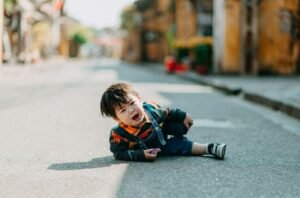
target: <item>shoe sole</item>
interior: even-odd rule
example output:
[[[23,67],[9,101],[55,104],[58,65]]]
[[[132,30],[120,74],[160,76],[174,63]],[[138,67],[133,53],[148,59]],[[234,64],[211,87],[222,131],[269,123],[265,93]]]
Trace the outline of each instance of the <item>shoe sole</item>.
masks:
[[[218,155],[219,159],[224,159],[226,151],[226,144],[221,144],[218,146],[222,148],[220,148],[221,150],[221,154],[219,157]]]

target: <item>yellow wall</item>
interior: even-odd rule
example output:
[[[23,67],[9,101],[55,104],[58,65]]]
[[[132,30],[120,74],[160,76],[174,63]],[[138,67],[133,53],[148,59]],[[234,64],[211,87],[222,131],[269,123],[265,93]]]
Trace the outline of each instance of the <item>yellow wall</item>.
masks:
[[[3,24],[2,26],[3,22],[3,18],[1,15],[0,22],[0,39],[1,37],[0,44],[0,67],[2,66],[2,62],[3,56],[2,58],[3,51],[2,46],[3,30]],[[0,12],[2,16],[4,14],[2,14],[3,12],[3,0],[0,0]]]
[[[193,36],[195,36],[196,32],[196,17],[192,3],[188,0],[177,0],[176,3],[176,39],[181,40],[185,40]]]
[[[295,72],[295,65],[298,51],[298,47],[296,44],[290,49],[290,45],[292,41],[290,32],[282,31],[282,21],[281,9],[292,11],[295,15],[297,11],[297,0],[264,0],[259,4],[258,13],[259,16],[258,21],[258,54],[259,70],[265,70],[272,71],[278,73],[285,74],[289,74]],[[289,21],[288,17],[286,21]]]
[[[226,72],[239,72],[240,70],[240,37],[241,33],[240,32],[240,28],[241,8],[240,1],[232,0],[226,0],[225,3],[225,40],[224,44],[223,63],[221,70],[221,71]]]

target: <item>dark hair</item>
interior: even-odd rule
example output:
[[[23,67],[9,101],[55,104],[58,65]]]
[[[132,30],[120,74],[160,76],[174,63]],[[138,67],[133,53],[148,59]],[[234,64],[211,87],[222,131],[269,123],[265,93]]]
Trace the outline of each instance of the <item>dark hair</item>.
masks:
[[[115,111],[116,107],[121,108],[121,106],[128,103],[129,99],[128,95],[131,94],[136,96],[139,97],[139,94],[135,91],[131,85],[124,83],[115,83],[117,84],[113,84],[109,87],[106,90],[103,94],[101,99],[100,106],[101,115],[104,116],[111,117],[115,117],[116,115]]]

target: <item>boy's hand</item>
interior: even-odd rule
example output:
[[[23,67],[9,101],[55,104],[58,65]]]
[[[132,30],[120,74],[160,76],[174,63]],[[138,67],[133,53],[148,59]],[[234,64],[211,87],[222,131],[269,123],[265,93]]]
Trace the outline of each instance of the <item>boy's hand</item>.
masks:
[[[193,125],[193,121],[191,117],[188,115],[187,114],[183,122],[186,128],[188,129]]]
[[[148,149],[144,150],[144,154],[146,159],[151,160],[155,160],[157,156],[157,153],[160,152],[160,149],[150,148],[152,149]]]

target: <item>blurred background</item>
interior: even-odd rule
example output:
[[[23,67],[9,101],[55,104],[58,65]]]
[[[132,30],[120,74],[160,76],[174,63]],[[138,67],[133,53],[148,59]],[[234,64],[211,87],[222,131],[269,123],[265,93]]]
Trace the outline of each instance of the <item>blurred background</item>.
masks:
[[[300,197],[300,61],[300,0],[83,0],[0,0],[0,152],[0,198],[70,197],[109,198],[140,197],[172,198],[209,197],[271,197]],[[141,95],[143,101],[154,101],[172,108],[182,109],[193,117],[194,123],[187,137],[202,143],[211,142],[225,142],[228,146],[225,161],[214,160],[209,157],[199,158],[172,157],[160,158],[153,169],[153,163],[136,163],[115,161],[110,149],[109,140],[111,128],[116,121],[101,116],[99,105],[102,94],[111,83],[127,82],[133,85]]]
[[[288,75],[300,74],[300,38],[299,34],[300,20],[300,0],[142,0],[129,0],[104,2],[93,0],[1,0],[0,11],[4,14],[1,18],[0,34],[2,43],[0,47],[0,56],[3,66],[14,64],[32,64],[51,58],[95,58],[108,57],[134,63],[149,62],[164,63],[167,71],[171,72],[175,70],[191,70],[201,74],[232,74],[265,75],[273,74]]]

